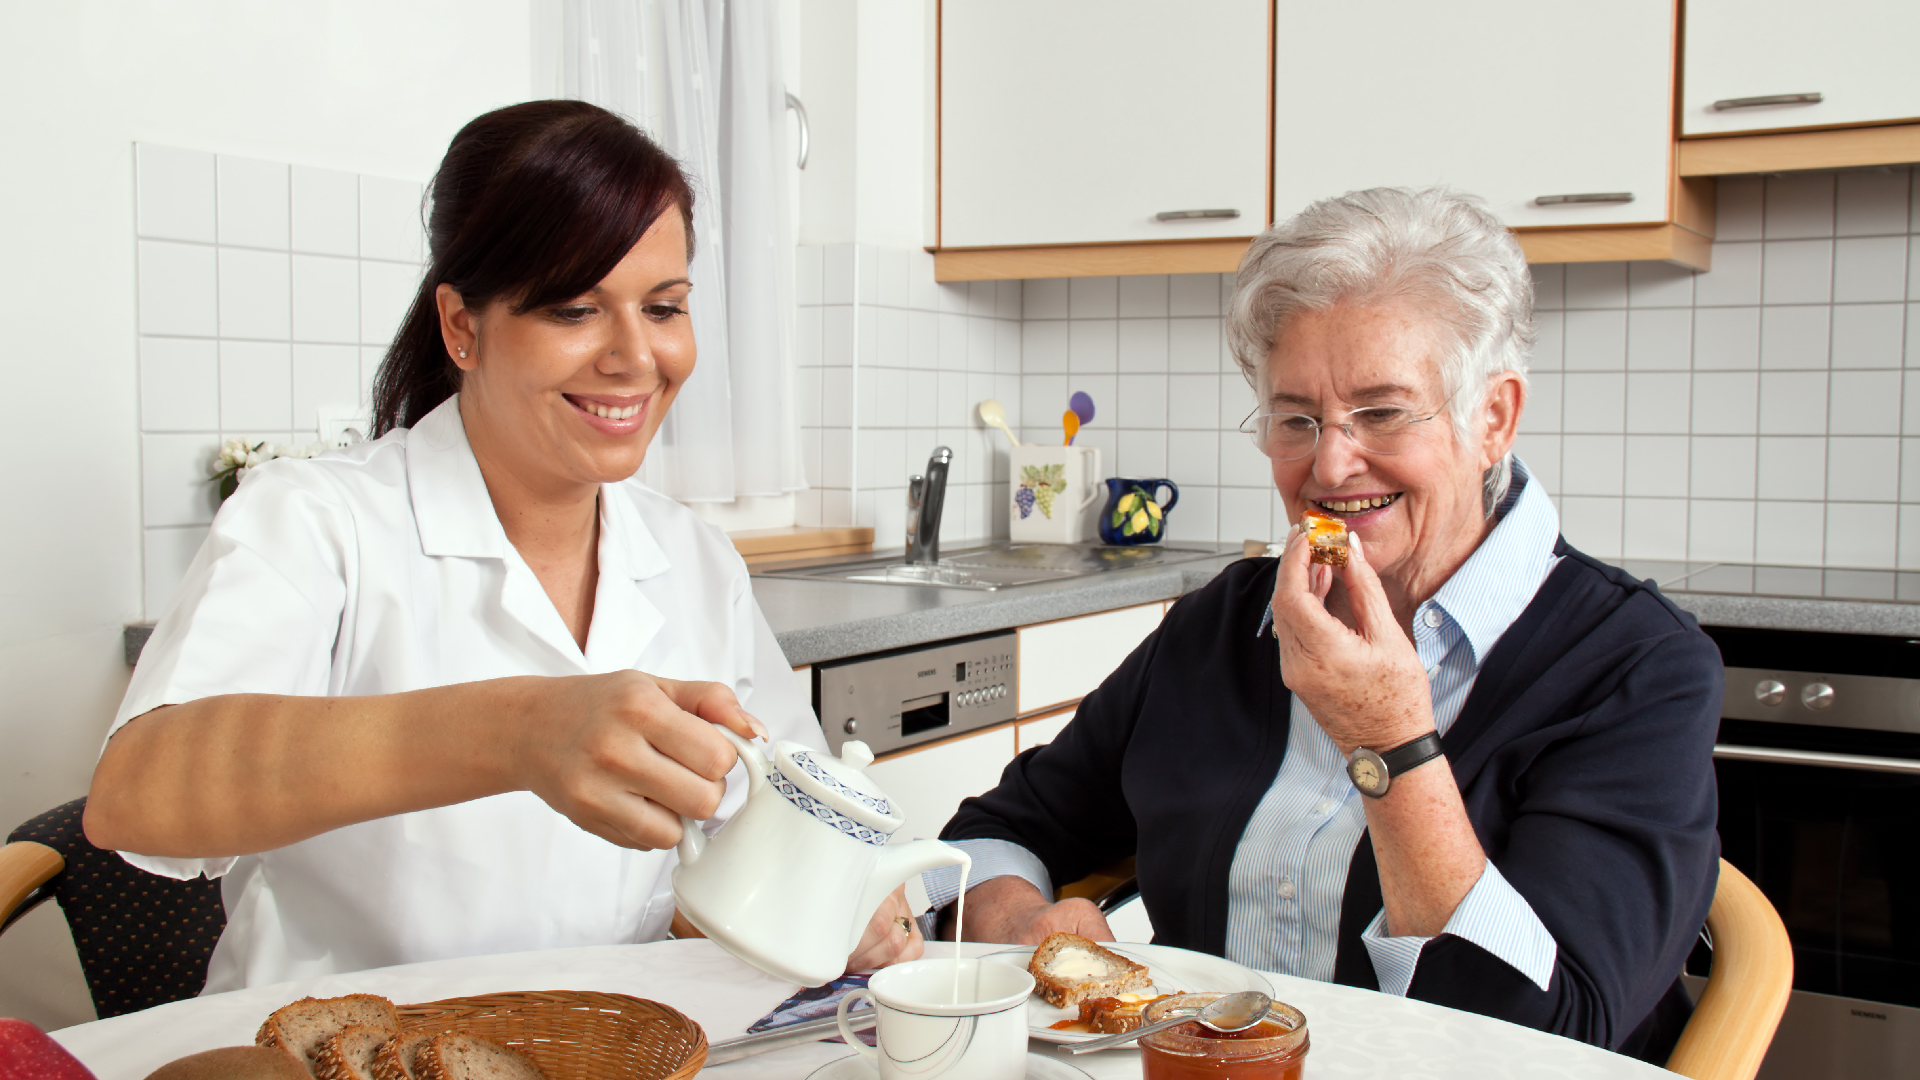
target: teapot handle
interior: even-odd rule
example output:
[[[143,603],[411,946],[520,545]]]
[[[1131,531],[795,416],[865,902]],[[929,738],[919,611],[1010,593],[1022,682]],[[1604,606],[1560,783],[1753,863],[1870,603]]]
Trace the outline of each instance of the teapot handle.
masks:
[[[746,767],[750,797],[755,782],[766,784],[767,758],[754,744],[726,728],[715,725],[715,730],[734,745],[740,760]],[[683,832],[676,849],[681,863],[690,865],[696,862],[704,851],[708,839],[697,820],[679,814]]]

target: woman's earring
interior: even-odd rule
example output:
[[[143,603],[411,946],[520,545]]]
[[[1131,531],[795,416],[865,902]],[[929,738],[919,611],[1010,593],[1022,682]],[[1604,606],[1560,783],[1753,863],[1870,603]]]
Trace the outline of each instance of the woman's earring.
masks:
[[[458,354],[461,359],[467,358],[468,354],[468,350],[464,347],[458,347],[457,350]]]

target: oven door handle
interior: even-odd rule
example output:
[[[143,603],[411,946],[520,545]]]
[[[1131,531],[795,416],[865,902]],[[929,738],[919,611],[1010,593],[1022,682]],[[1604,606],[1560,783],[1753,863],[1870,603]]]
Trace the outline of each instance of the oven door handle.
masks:
[[[1720,759],[1803,765],[1856,770],[1912,774],[1920,775],[1920,760],[1721,744],[1716,744],[1713,749],[1713,757]]]

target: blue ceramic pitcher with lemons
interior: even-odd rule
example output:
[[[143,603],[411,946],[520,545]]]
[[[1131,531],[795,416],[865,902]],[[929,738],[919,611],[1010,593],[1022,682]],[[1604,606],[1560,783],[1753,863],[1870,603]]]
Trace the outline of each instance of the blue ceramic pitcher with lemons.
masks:
[[[1108,489],[1108,498],[1099,518],[1099,530],[1102,541],[1110,545],[1137,545],[1158,542],[1164,535],[1167,515],[1177,503],[1178,487],[1169,479],[1144,479],[1110,478],[1105,481]],[[1155,498],[1163,487],[1168,492],[1164,504]]]

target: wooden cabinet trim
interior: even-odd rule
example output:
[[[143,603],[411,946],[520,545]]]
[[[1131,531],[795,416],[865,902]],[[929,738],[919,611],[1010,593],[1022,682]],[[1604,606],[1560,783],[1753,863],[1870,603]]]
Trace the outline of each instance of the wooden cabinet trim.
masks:
[[[1135,241],[1099,243],[980,248],[933,248],[935,281],[958,281],[1190,273],[1230,273],[1237,270],[1251,237],[1196,240]]]
[[[1626,261],[1668,261],[1695,271],[1710,270],[1712,237],[1676,224],[1636,225],[1514,230],[1529,263],[1552,263]]]
[[[1684,178],[1753,173],[1900,165],[1920,163],[1920,122],[1813,130],[1792,130],[1761,134],[1722,135],[1684,138],[1679,144],[1679,172]]]

